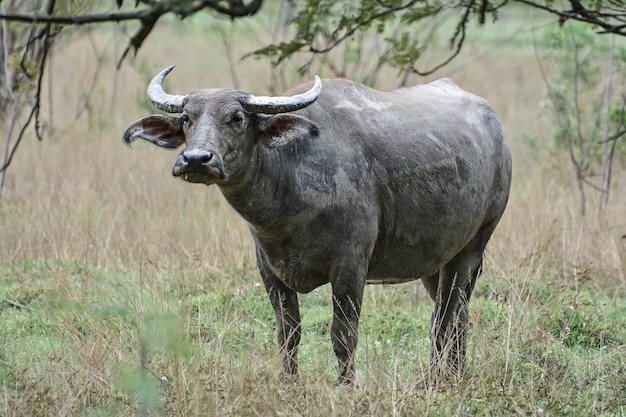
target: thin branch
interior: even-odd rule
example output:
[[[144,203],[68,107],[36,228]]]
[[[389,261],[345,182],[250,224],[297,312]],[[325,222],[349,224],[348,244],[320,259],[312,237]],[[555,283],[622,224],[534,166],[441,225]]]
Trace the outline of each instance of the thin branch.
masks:
[[[13,111],[12,112],[7,134],[5,148],[3,166],[8,166],[9,162],[10,164],[9,158],[10,152],[12,155],[10,144],[13,131],[15,127],[16,120],[20,112],[20,108],[22,93],[19,93],[14,99]],[[0,181],[0,193],[2,192],[4,185],[6,177],[6,171],[4,168],[0,171],[2,175]]]
[[[454,34],[451,39],[451,43],[454,43],[458,37],[458,41],[455,50],[449,57],[439,64],[432,68],[426,71],[421,71],[414,68],[413,63],[410,67],[410,70],[414,73],[421,76],[427,76],[433,73],[447,65],[455,58],[459,55],[465,40],[466,32],[466,26],[468,22],[471,10],[474,4],[474,0],[472,0],[466,7],[465,12],[458,24]]]
[[[516,1],[550,13],[560,17],[563,21],[571,19],[596,25],[602,28],[598,33],[613,33],[622,36],[626,36],[626,14],[623,9],[615,10],[609,13],[596,12],[595,10],[586,9],[578,0],[570,0],[572,10],[559,10],[545,4],[539,3],[529,0],[514,0]],[[611,23],[611,20],[616,20],[620,22],[619,24]]]
[[[4,301],[8,304],[14,307],[15,307],[31,311],[35,311],[35,309],[20,303],[16,301],[11,300],[7,298],[6,297]]]
[[[131,38],[127,47],[118,61],[117,69],[120,69],[122,63],[128,53],[132,48],[136,52],[142,45],[145,40],[151,32],[159,18],[167,12],[162,9],[158,8],[151,11],[151,12],[141,19],[141,26],[132,38]]]
[[[315,54],[324,54],[329,52],[346,39],[352,36],[357,31],[364,27],[366,27],[373,22],[411,7],[422,0],[412,0],[403,5],[392,7],[371,16],[366,20],[356,25],[330,44],[325,47],[320,49],[310,46],[309,51]]]
[[[574,97],[573,97],[575,112],[574,114],[576,123],[577,143],[579,149],[581,153],[580,158],[576,165],[578,171],[580,171],[580,166],[584,165],[586,154],[584,151],[583,142],[582,125],[580,103],[580,85],[581,67],[583,63],[580,57],[580,49],[572,28],[569,24],[568,27],[570,38],[573,48],[574,74],[573,87]],[[570,151],[572,160],[575,160],[575,156],[572,148],[570,146]]]
[[[5,154],[5,160],[0,170],[0,172],[4,172],[11,163],[16,152],[24,136],[26,130],[30,125],[34,117],[35,125],[35,133],[38,140],[42,140],[42,130],[40,129],[39,118],[39,113],[41,101],[41,91],[43,83],[42,81],[44,74],[48,55],[50,48],[50,32],[51,24],[49,23],[45,26],[44,30],[46,34],[43,38],[43,46],[42,55],[39,64],[39,70],[37,78],[35,96],[35,101],[31,109],[31,111],[25,123],[23,124],[21,130],[7,158]],[[51,1],[51,6],[54,7],[54,1]]]
[[[595,190],[599,192],[604,195],[608,195],[608,190],[601,186],[599,186],[589,180],[588,178],[584,177],[582,181],[589,186]]]
[[[234,26],[232,23],[230,26],[230,32],[227,34],[223,27],[219,26],[217,30],[219,32],[223,47],[229,66],[231,77],[233,84],[233,89],[239,89],[239,78],[237,70],[237,66],[235,58],[232,52],[235,49],[232,44]]]
[[[626,129],[622,129],[610,136],[605,140],[604,139],[603,143],[608,143],[615,142],[619,139],[626,134]],[[622,115],[623,113],[623,106],[622,108]]]
[[[603,156],[602,167],[602,184],[606,191],[604,198],[601,201],[601,205],[608,205],[610,188],[610,184],[606,182],[610,177],[609,169],[611,168],[611,162],[608,158],[609,154],[609,144],[608,140],[609,136],[611,120],[611,92],[612,88],[614,67],[615,47],[615,36],[611,36],[611,43],[607,77],[606,94],[606,117],[603,146],[602,152]]]
[[[195,5],[188,7],[170,7],[159,4],[152,9],[143,9],[141,16],[136,17],[141,21],[141,26],[129,42],[118,63],[117,67],[119,70],[123,61],[131,50],[137,51],[152,31],[156,23],[164,14],[171,13],[178,15],[181,19],[194,14],[205,8],[209,8],[232,18],[242,17],[254,14],[259,10],[262,4],[263,0],[254,0],[246,6],[241,2],[231,2],[230,7],[224,7],[220,5],[218,1],[206,0]],[[118,22],[118,20],[108,20]]]
[[[605,204],[608,204],[608,197],[609,199],[608,190],[610,189],[612,177],[612,169],[614,157],[615,152],[617,144],[617,140],[621,137],[626,134],[626,129],[619,130],[624,127],[624,119],[626,107],[626,96],[622,96],[622,106],[620,110],[620,126],[615,130],[619,131],[611,137],[606,140],[613,140],[613,143],[611,145],[608,157],[608,162],[607,175],[605,184],[607,191],[606,201]]]
[[[23,124],[19,134],[18,135],[16,142],[13,146],[10,153],[9,153],[8,157],[5,157],[5,162],[0,168],[0,172],[4,171],[8,168],[11,163],[15,153],[20,144],[26,130],[30,124],[33,118],[37,107],[33,106],[26,122]]]

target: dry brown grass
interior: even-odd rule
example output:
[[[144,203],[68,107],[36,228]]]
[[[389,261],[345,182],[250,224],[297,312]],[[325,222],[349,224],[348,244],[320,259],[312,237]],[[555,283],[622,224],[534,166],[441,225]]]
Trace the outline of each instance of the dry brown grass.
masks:
[[[185,265],[198,261],[204,267],[222,269],[244,257],[250,263],[252,251],[245,224],[226,206],[217,189],[185,186],[168,175],[175,153],[161,151],[141,142],[129,149],[121,144],[121,134],[126,126],[148,112],[137,108],[136,102],[143,93],[145,82],[128,65],[114,75],[108,54],[88,99],[90,109],[80,108],[97,60],[92,55],[90,42],[79,38],[54,58],[52,69],[53,93],[52,115],[51,136],[40,144],[28,136],[10,170],[2,197],[3,212],[2,245],[4,260],[13,262],[23,258],[58,258],[85,259],[98,265],[123,264],[142,258],[158,263]],[[471,56],[465,57],[471,65],[462,71],[454,70],[456,81],[465,88],[488,99],[500,115],[507,140],[514,152],[514,182],[510,205],[490,249],[491,258],[506,271],[516,267],[515,260],[524,259],[535,251],[559,263],[565,257],[573,264],[583,262],[616,271],[624,282],[623,235],[626,221],[623,217],[625,176],[623,167],[616,168],[611,204],[603,215],[592,212],[584,219],[578,215],[578,199],[566,158],[549,154],[550,128],[539,107],[543,86],[536,64],[529,56],[511,61],[503,51],[504,56],[492,55],[489,60],[473,62]],[[184,92],[198,86],[231,85],[226,64],[206,75],[204,67],[186,56],[177,56],[180,51],[169,44],[164,48],[175,53],[150,63],[151,73],[171,62],[179,63],[170,80],[174,92]],[[246,61],[239,71],[243,80],[268,80],[268,67],[257,63],[262,77],[245,75],[257,61]],[[525,143],[528,136],[546,141],[547,151],[539,154]],[[257,82],[250,90],[262,93],[267,84]],[[148,45],[142,56],[152,58],[155,45]],[[90,115],[76,120],[77,109]]]
[[[165,409],[169,415],[411,415],[418,409],[429,415],[464,414],[463,402],[471,400],[488,415],[506,407],[509,414],[528,414],[536,404],[560,389],[557,370],[524,368],[524,363],[553,360],[547,351],[556,345],[538,345],[536,352],[528,344],[546,335],[534,325],[541,315],[538,284],[564,289],[584,284],[614,300],[622,299],[626,288],[626,167],[616,166],[613,196],[605,212],[578,216],[578,199],[566,159],[548,151],[528,149],[527,136],[549,143],[550,127],[541,115],[542,81],[531,55],[522,54],[513,59],[507,50],[476,62],[469,53],[462,57],[454,78],[463,87],[487,98],[498,111],[514,157],[514,182],[509,207],[488,249],[484,286],[476,289],[485,301],[473,311],[472,368],[466,384],[448,393],[416,391],[427,356],[427,340],[418,341],[416,350],[399,357],[397,351],[364,341],[359,366],[363,386],[356,392],[336,388],[331,384],[334,362],[329,344],[303,347],[303,381],[287,388],[277,381],[278,355],[273,345],[272,314],[268,303],[259,300],[260,316],[269,318],[261,335],[250,335],[240,317],[243,302],[265,299],[255,288],[254,249],[245,224],[227,205],[217,189],[183,184],[169,175],[175,152],[164,152],[144,143],[125,148],[120,136],[126,126],[147,112],[136,104],[146,85],[145,77],[172,63],[179,65],[169,81],[170,91],[182,93],[201,86],[232,86],[231,72],[221,56],[219,37],[206,34],[200,39],[182,41],[165,36],[150,39],[139,55],[150,70],[141,75],[127,65],[116,75],[112,69],[113,46],[105,35],[76,39],[56,55],[51,68],[53,95],[44,112],[53,115],[52,135],[40,144],[28,136],[11,167],[0,201],[0,265],[6,269],[4,286],[25,299],[10,299],[32,309],[30,302],[46,292],[54,293],[71,307],[58,308],[50,320],[65,329],[66,343],[52,349],[56,356],[23,363],[12,370],[21,398],[5,388],[0,409],[8,415],[80,414],[96,404],[120,401],[126,406],[118,413],[132,415],[137,406],[132,388],[124,392],[123,371],[140,357],[141,334],[149,325],[153,313],[166,322],[172,314],[182,318],[179,336],[191,345],[189,353],[155,353],[148,368],[172,380],[159,392],[167,398]],[[430,306],[418,283],[398,289],[368,288],[365,304],[376,310],[408,302],[427,319]],[[241,88],[264,94],[270,82],[266,63],[247,59],[237,69]],[[89,109],[82,107],[84,93],[98,64],[93,47],[102,52],[101,71],[88,98]],[[125,305],[125,313],[96,314],[87,304]],[[327,316],[305,318],[312,332],[323,328]],[[315,302],[324,299],[323,293],[304,300],[305,307],[317,314]],[[123,292],[106,295],[106,286],[122,288]],[[223,307],[220,314],[202,306],[217,304]],[[49,374],[48,386],[38,379]],[[76,118],[77,112],[86,112],[86,117]],[[38,294],[27,294],[30,285]],[[563,396],[575,395],[574,387]],[[34,262],[34,268],[21,267]]]

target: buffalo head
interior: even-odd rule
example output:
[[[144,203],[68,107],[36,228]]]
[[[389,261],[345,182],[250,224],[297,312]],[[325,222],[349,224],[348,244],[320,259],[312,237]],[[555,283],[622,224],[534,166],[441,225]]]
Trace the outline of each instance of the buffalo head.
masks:
[[[303,117],[289,113],[309,106],[318,98],[322,85],[317,75],[311,89],[303,93],[285,97],[258,97],[243,91],[220,89],[196,90],[184,96],[167,94],[161,85],[165,77],[175,66],[170,66],[159,73],[150,83],[147,91],[150,101],[159,109],[169,113],[181,113],[178,117],[163,115],[152,115],[139,120],[127,128],[123,135],[125,143],[129,144],[140,138],[164,148],[177,148],[185,143],[174,164],[172,172],[174,176],[180,177],[189,182],[224,185],[235,183],[244,177],[254,163],[255,147],[259,145],[270,147],[282,146],[296,139],[316,137],[319,133],[318,127],[311,121]]]

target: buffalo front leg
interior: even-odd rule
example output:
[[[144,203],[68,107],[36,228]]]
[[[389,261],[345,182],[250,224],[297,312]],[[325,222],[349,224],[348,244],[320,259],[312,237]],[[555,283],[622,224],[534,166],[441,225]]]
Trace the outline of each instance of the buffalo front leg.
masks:
[[[358,323],[360,315],[364,288],[365,274],[345,271],[337,274],[332,282],[333,302],[333,317],[331,329],[331,334],[333,349],[338,361],[338,384],[343,385],[354,384],[356,378],[354,358],[358,340]]]
[[[282,376],[285,381],[298,378],[298,366],[297,359],[298,347],[301,336],[301,324],[298,301],[298,297],[296,292],[288,288],[272,274],[261,268],[261,273],[265,287],[275,312],[277,332],[277,340],[280,348],[282,359]]]

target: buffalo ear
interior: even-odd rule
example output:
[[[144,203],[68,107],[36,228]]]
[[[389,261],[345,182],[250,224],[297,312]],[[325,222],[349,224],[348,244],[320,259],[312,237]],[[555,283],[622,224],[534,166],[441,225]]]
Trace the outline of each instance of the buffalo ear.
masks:
[[[164,115],[152,115],[139,120],[127,128],[123,136],[124,142],[129,145],[134,141],[139,138],[146,140],[158,146],[166,148],[176,148],[185,142],[185,139],[182,127],[182,122],[177,118]]]
[[[271,116],[259,116],[258,127],[258,141],[268,147],[275,147],[282,146],[294,140],[315,138],[319,136],[319,127],[312,121],[300,116],[289,114],[279,114]]]

